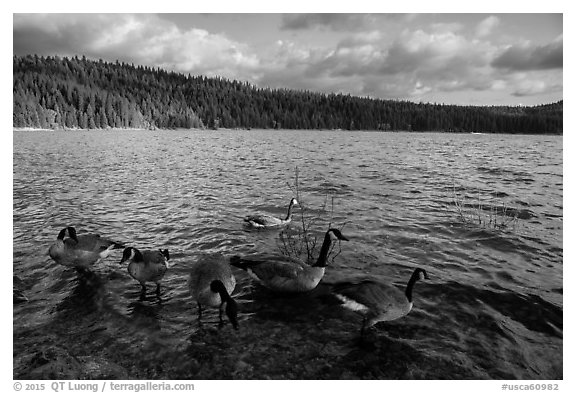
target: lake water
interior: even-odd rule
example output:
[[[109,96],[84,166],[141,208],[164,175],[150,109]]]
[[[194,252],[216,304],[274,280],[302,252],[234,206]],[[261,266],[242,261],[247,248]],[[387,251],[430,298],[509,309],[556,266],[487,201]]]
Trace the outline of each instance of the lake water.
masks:
[[[13,132],[13,252],[14,284],[29,300],[14,305],[14,378],[325,379],[563,379],[563,217],[562,136],[242,130],[200,131],[165,131]],[[312,229],[320,237],[330,221],[350,239],[327,269],[323,282],[313,292],[290,296],[274,294],[254,283],[246,273],[233,267],[238,282],[234,295],[239,304],[240,329],[217,328],[218,310],[206,310],[203,327],[198,326],[196,306],[186,290],[187,272],[192,263],[208,254],[279,257],[278,231],[251,231],[242,226],[244,215],[260,211],[282,216],[293,193],[286,183],[294,183],[295,167],[299,170],[299,189],[306,212],[319,217]],[[84,276],[54,263],[45,253],[62,227],[74,225],[79,233],[98,233],[141,249],[169,248],[174,266],[164,278],[161,298],[154,297],[151,283],[147,300],[139,300],[140,285],[127,274],[120,249]],[[336,305],[329,295],[331,283],[363,276],[393,283],[403,288],[415,266],[425,268],[430,278],[415,285],[413,312],[400,320],[378,324],[362,344],[358,340],[361,317]],[[327,212],[320,210],[327,197]]]

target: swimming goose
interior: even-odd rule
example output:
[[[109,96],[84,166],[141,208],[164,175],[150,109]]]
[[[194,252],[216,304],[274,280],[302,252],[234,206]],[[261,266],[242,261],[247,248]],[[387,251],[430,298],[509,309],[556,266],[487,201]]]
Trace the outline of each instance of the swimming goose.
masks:
[[[269,228],[281,226],[285,225],[291,222],[292,218],[292,210],[293,206],[298,206],[298,202],[296,198],[292,198],[289,204],[287,214],[284,219],[265,214],[259,214],[251,216],[244,218],[244,221],[250,226],[257,228]]]
[[[422,279],[428,279],[426,271],[421,268],[416,268],[410,278],[404,292],[391,284],[379,282],[367,279],[356,283],[347,282],[335,283],[332,289],[336,297],[343,303],[342,306],[359,313],[363,316],[363,323],[361,329],[361,335],[363,336],[365,329],[383,321],[391,321],[402,317],[408,314],[411,310],[413,306],[413,302],[412,293],[415,282]]]
[[[169,266],[168,260],[171,258],[167,249],[161,250],[150,250],[140,251],[133,247],[126,247],[123,252],[123,256],[120,262],[130,261],[127,268],[130,275],[142,285],[141,298],[144,298],[146,294],[146,282],[156,282],[156,295],[160,297],[160,281],[164,276]]]
[[[327,263],[328,255],[332,241],[337,239],[347,241],[349,240],[338,229],[332,228],[326,232],[319,256],[314,265],[309,265],[303,262],[294,260],[280,261],[257,261],[247,260],[237,256],[231,257],[231,264],[246,271],[264,286],[272,290],[282,292],[304,292],[312,290],[316,287],[324,275]]]
[[[202,305],[213,307],[219,307],[219,313],[220,323],[223,324],[222,315],[222,307],[226,304],[225,312],[234,329],[238,329],[237,314],[237,305],[234,299],[230,295],[236,286],[236,281],[227,262],[221,259],[207,258],[196,263],[191,270],[188,285],[193,299],[197,302],[198,310],[198,320],[201,321],[202,313]]]
[[[84,269],[89,267],[100,260],[108,256],[113,249],[119,249],[125,246],[120,243],[106,239],[97,234],[86,234],[78,236],[74,227],[66,227],[60,231],[56,241],[49,249],[48,253],[55,262],[64,266],[73,267]],[[70,237],[65,239],[66,234]]]

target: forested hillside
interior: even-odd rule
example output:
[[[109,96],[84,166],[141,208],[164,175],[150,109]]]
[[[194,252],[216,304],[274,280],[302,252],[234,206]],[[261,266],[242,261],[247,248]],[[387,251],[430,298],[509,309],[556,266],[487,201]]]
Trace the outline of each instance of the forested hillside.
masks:
[[[38,57],[38,56],[13,57],[13,127],[60,128],[93,128],[249,128],[392,130],[467,132],[538,133],[563,133],[563,102],[533,107],[515,107],[493,106],[489,107],[430,104],[419,104],[405,101],[381,100],[338,94],[327,94],[296,90],[260,88],[245,82],[180,74],[159,69],[116,62],[93,61],[81,58]]]

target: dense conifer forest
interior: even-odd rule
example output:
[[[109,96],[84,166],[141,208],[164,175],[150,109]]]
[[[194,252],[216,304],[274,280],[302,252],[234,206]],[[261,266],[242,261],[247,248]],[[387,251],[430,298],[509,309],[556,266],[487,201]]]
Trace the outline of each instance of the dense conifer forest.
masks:
[[[254,128],[376,130],[390,131],[397,130],[420,131],[524,133],[563,133],[563,101],[532,107],[484,106],[464,106],[415,103],[406,101],[384,100],[340,94],[326,94],[299,90],[260,88],[248,83],[214,77],[194,76],[153,68],[117,62],[92,61],[85,58],[47,57],[30,55],[13,57],[13,126],[53,129],[144,128]]]

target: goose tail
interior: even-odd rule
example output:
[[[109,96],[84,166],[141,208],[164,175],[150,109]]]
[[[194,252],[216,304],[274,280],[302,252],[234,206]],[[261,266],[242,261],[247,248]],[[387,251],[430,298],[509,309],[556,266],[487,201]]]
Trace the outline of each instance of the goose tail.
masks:
[[[163,255],[164,259],[164,263],[167,269],[170,269],[172,265],[169,261],[170,259],[170,255],[168,249],[159,249],[159,252]]]
[[[330,290],[334,295],[339,296],[343,295],[348,297],[350,293],[354,293],[360,284],[370,283],[371,281],[363,278],[359,278],[355,279],[353,278],[346,281],[342,281],[331,284]]]

